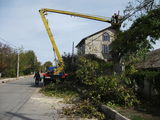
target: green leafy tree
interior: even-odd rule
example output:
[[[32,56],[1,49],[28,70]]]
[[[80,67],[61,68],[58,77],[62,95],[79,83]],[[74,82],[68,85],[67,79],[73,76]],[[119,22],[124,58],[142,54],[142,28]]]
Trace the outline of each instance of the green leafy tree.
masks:
[[[50,61],[48,61],[44,63],[42,67],[42,71],[44,71],[44,72],[48,70],[48,68],[53,66],[52,62]]]
[[[34,72],[39,69],[40,65],[40,63],[39,63],[35,54],[34,51],[33,51],[29,50],[31,51],[22,52],[20,55],[20,74],[26,74],[24,75],[29,74],[30,74]]]
[[[2,77],[16,77],[17,69],[17,63],[18,55],[17,50],[14,49],[8,45],[1,43],[0,44],[0,72],[2,75]],[[35,55],[34,51],[25,51],[25,53],[22,49],[20,52],[20,75],[23,75],[30,74],[30,73],[40,69],[41,64],[37,59],[36,55]]]
[[[119,65],[124,57],[131,56],[135,56],[141,51],[145,49],[146,51],[152,48],[152,44],[157,40],[160,38],[160,8],[148,12],[148,14],[141,17],[134,21],[134,22],[130,28],[128,30],[121,32],[118,33],[117,36],[116,40],[112,42],[112,51],[111,51],[114,63]]]
[[[17,54],[15,50],[9,46],[5,44],[1,43],[0,44],[0,72],[2,75],[2,77],[15,77],[16,75],[16,66]]]

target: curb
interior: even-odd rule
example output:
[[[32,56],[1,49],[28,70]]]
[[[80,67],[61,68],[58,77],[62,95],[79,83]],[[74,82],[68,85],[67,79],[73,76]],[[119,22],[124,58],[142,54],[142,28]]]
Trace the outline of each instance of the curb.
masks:
[[[0,79],[0,85],[2,83],[6,83],[10,81],[18,80],[24,78],[32,76],[33,75],[29,75],[27,76],[21,76],[17,78],[12,78]]]
[[[102,104],[98,104],[98,106],[103,113],[107,116],[107,119],[120,120],[130,120],[130,119],[120,114],[120,113],[113,109],[107,106]],[[74,85],[74,87],[78,92],[83,94],[84,96],[85,92],[86,91],[81,91],[78,87],[77,89]]]
[[[116,120],[131,120],[127,118],[119,113],[115,110],[105,105],[100,105],[100,108],[105,115],[109,118]]]

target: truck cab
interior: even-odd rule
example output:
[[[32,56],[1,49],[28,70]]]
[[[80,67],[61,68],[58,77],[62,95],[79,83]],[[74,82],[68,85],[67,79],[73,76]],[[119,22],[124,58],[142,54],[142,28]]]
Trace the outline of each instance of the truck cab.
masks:
[[[63,83],[66,78],[67,78],[68,74],[67,74],[63,72],[58,73],[60,74],[55,74],[55,72],[54,71],[58,68],[56,67],[49,67],[47,72],[42,74],[43,76],[43,82],[44,86],[50,83],[54,83],[59,82]]]

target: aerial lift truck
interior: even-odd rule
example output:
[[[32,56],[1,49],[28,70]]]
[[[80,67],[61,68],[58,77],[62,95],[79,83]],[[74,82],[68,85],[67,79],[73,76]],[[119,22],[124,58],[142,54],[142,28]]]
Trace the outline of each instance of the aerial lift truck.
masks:
[[[82,18],[94,20],[104,22],[110,23],[113,29],[119,29],[121,25],[122,17],[118,14],[120,13],[116,14],[115,13],[112,17],[112,18],[105,17],[99,16],[97,16],[85,14],[73,12],[60,10],[52,9],[42,8],[44,9],[40,9],[39,12],[41,16],[43,22],[46,30],[48,34],[49,38],[53,48],[54,54],[55,52],[57,59],[58,57],[58,65],[55,67],[49,68],[49,70],[48,72],[43,74],[43,79],[44,85],[45,85],[51,82],[56,82],[56,79],[58,79],[62,81],[64,81],[64,79],[69,75],[64,72],[64,63],[59,51],[56,44],[52,33],[47,20],[45,16],[46,16],[48,12],[61,14],[73,16],[80,17]]]

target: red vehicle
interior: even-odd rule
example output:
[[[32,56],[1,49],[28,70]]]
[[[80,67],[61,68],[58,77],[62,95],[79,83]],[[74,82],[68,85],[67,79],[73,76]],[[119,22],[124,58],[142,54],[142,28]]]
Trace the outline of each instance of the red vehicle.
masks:
[[[67,74],[63,72],[58,73],[60,74],[54,74],[54,69],[56,69],[56,67],[49,67],[48,70],[48,72],[44,73],[42,73],[43,77],[43,80],[44,86],[50,83],[57,83],[55,82],[59,81],[63,83],[66,78],[67,78],[68,74]]]
[[[50,40],[53,48],[54,53],[55,52],[57,59],[58,57],[58,62],[57,67],[56,67],[50,71],[46,73],[43,74],[44,85],[45,85],[49,82],[56,82],[57,79],[60,79],[61,81],[65,81],[63,80],[69,75],[64,73],[64,63],[62,58],[60,54],[54,39],[53,36],[53,35],[49,26],[48,20],[46,18],[47,13],[49,12],[61,14],[74,16],[88,19],[104,22],[110,23],[111,24],[113,28],[118,29],[116,28],[120,28],[122,21],[121,23],[122,19],[122,18],[119,14],[118,12],[118,14],[114,14],[111,19],[106,17],[99,17],[91,15],[83,14],[74,12],[59,10],[51,9],[43,8],[45,9],[40,9],[39,12],[41,16],[43,22],[46,30],[48,34]]]

